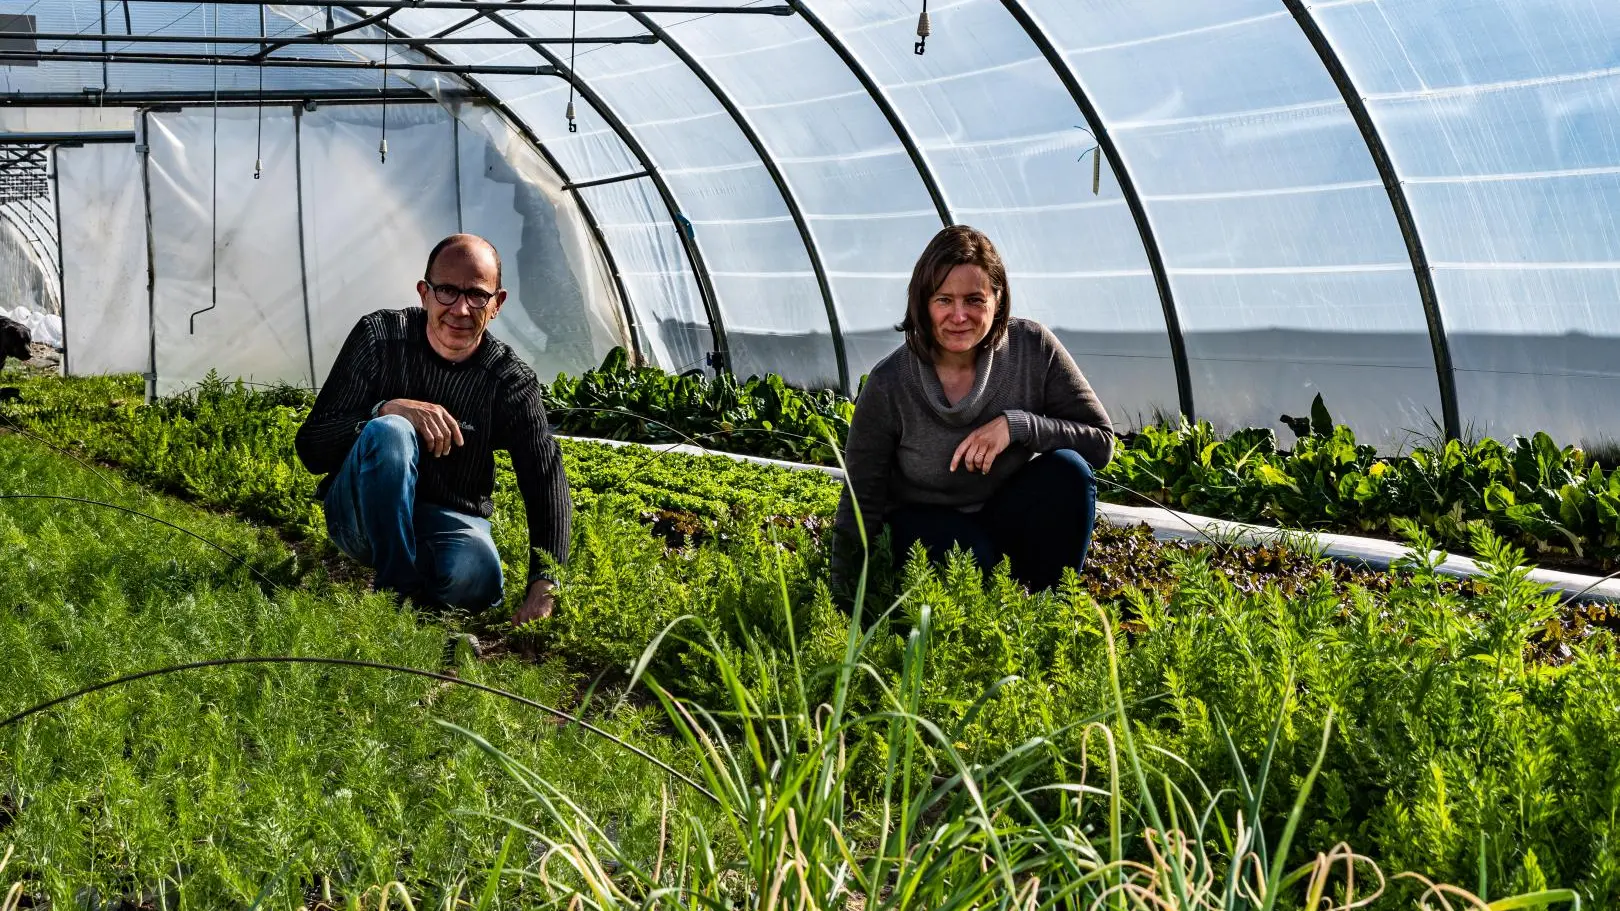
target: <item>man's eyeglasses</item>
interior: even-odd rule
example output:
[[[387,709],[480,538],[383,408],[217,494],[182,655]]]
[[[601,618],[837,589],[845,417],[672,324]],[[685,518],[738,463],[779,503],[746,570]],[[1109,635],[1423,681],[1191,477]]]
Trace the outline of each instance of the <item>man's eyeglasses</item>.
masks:
[[[475,310],[482,310],[489,305],[494,296],[492,293],[476,287],[463,288],[452,284],[430,284],[434,297],[440,305],[449,307],[454,306],[459,299],[464,296],[467,300],[469,307]]]

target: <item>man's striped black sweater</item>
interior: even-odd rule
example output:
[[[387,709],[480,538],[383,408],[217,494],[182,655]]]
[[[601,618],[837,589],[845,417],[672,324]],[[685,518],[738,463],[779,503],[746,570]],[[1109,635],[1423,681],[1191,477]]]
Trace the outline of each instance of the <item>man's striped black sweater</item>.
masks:
[[[417,498],[468,514],[488,518],[493,512],[494,451],[509,450],[528,519],[531,551],[529,581],[546,576],[537,548],[566,563],[570,539],[572,504],[559,448],[550,431],[536,376],[507,345],[487,333],[472,357],[458,363],[445,360],[433,350],[426,336],[427,312],[420,308],[379,310],[362,318],[347,339],[296,440],[297,455],[311,473],[327,475],[318,490],[323,497],[333,473],[340,469],[376,405],[391,399],[410,399],[438,404],[461,424],[464,444],[443,457],[423,456],[419,465]]]

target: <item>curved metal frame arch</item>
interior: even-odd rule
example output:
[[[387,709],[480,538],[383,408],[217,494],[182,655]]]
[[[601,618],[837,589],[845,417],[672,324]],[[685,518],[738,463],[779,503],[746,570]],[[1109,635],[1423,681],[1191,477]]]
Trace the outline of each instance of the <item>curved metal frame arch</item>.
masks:
[[[44,225],[24,206],[8,203],[0,205],[0,213],[22,233],[26,235],[25,239],[33,249],[41,264],[50,275],[59,275],[60,265],[55,261],[54,245],[46,243],[48,235],[40,233],[46,230]]]
[[[644,148],[609,105],[556,54],[543,44],[531,43],[525,45],[551,63],[575,88],[581,96],[616,133],[653,182],[670,214],[672,225],[680,238],[692,268],[710,324],[718,370],[730,371],[731,360],[723,320],[713,288],[711,277],[694,232],[688,231],[683,224],[686,220],[667,182]],[[516,37],[531,38],[535,37],[507,20],[498,11],[482,10],[482,15]]]
[[[840,389],[847,395],[852,393],[847,357],[841,323],[832,291],[818,245],[793,189],[749,118],[735,103],[704,66],[693,57],[680,42],[671,37],[666,30],[646,14],[630,10],[629,15],[656,37],[699,79],[733,120],[761,161],[782,197],[804,245],[824,303],[839,376]],[[621,5],[630,5],[634,0],[612,0]]]
[[[468,74],[460,77],[470,85],[518,131],[541,156],[559,177],[578,205],[583,219],[601,251],[620,298],[629,333],[632,353],[636,363],[643,363],[645,356],[642,345],[640,329],[631,297],[625,284],[615,257],[588,202],[573,186],[568,174],[559,161],[522,118],[490,92],[475,76]],[[449,62],[427,46],[415,49],[423,55]],[[404,37],[403,30],[397,28],[390,22],[385,22],[380,27]]]
[[[945,227],[956,223],[944,193],[931,167],[914,138],[888,97],[849,48],[809,7],[806,0],[788,0],[789,4],[799,15],[841,59],[866,91],[891,126],[919,174]]]
[[[1459,439],[1461,433],[1459,408],[1453,363],[1430,264],[1408,199],[1392,159],[1361,95],[1338,53],[1302,0],[1283,0],[1335,83],[1365,142],[1384,185],[1410,258],[1430,336],[1441,401],[1443,428],[1447,439]]]
[[[1019,0],[1002,0],[1003,4],[1044,56],[1074,100],[1090,126],[1100,149],[1107,157],[1136,223],[1160,297],[1176,375],[1180,410],[1190,420],[1195,419],[1194,400],[1189,366],[1184,339],[1167,271],[1147,211],[1128,168],[1118,152],[1111,135],[1076,74],[1041,26]]]

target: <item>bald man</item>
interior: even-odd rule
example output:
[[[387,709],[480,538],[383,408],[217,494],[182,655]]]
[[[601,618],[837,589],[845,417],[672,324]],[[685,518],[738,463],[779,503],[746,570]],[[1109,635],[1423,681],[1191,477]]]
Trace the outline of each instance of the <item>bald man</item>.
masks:
[[[327,475],[319,485],[330,539],[345,553],[376,570],[375,587],[425,602],[481,612],[501,605],[504,591],[501,563],[490,532],[495,450],[509,451],[527,514],[531,555],[525,597],[511,620],[520,624],[552,614],[552,581],[541,552],[565,564],[570,540],[572,504],[558,446],[551,434],[535,374],[508,346],[486,332],[505,302],[499,254],[487,240],[460,233],[442,240],[429,255],[423,279],[416,284],[421,307],[376,311],[362,318],[351,332],[295,441],[299,458],[312,473]]]

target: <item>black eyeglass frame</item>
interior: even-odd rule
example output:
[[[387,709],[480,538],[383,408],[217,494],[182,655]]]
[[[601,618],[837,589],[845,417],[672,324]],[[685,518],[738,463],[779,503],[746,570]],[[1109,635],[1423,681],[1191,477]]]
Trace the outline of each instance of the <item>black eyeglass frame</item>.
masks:
[[[467,300],[468,306],[474,310],[482,310],[488,307],[499,292],[492,293],[476,287],[465,288],[449,283],[427,283],[435,300],[442,306],[452,307],[464,296]],[[447,301],[446,292],[452,294]]]

